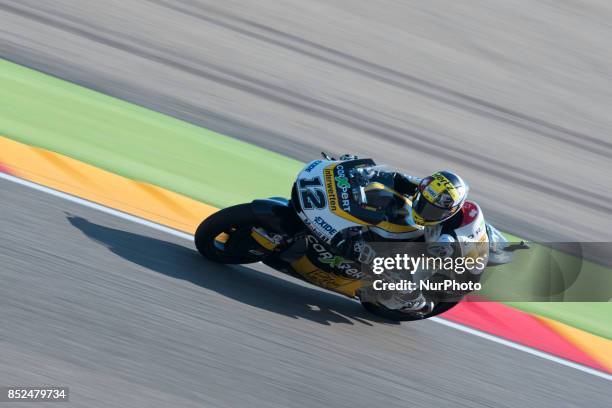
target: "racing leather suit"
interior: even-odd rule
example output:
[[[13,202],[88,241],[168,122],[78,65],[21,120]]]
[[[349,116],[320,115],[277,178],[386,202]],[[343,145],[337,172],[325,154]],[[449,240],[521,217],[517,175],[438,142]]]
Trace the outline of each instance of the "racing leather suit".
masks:
[[[330,244],[330,249],[333,253],[356,262],[369,264],[376,255],[369,244],[377,242],[432,242],[427,248],[431,255],[444,256],[451,246],[447,245],[455,241],[450,234],[442,234],[444,223],[440,224],[427,226],[413,225],[414,230],[409,232],[395,232],[369,226],[364,226],[349,228],[339,232]],[[377,302],[394,309],[400,309],[423,310],[428,313],[428,307],[434,307],[419,291],[396,293],[388,299],[380,299],[380,293],[364,290],[359,297],[375,297]],[[397,172],[376,171],[371,180],[386,185],[394,186],[396,192],[410,199],[416,194],[421,179],[416,177]],[[357,156],[344,155],[339,160],[354,160]]]

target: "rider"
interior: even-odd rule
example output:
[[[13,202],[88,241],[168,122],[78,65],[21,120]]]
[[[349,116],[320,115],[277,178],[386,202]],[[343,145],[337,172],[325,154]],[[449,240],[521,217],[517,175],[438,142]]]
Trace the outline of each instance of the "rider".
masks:
[[[391,215],[396,220],[391,220],[410,228],[386,230],[372,226],[367,230],[379,236],[381,240],[414,241],[421,239],[428,242],[447,241],[453,237],[442,237],[444,224],[460,211],[467,197],[469,187],[460,176],[450,171],[440,171],[422,179],[402,173],[374,167],[370,172],[368,179],[369,183],[365,193],[381,188],[406,200],[399,200],[400,205],[395,207]],[[360,251],[356,251],[353,244],[364,240],[364,229],[347,229],[336,236],[332,245],[337,253],[359,256]],[[351,155],[342,155],[339,160],[353,160],[358,157]]]
[[[450,224],[455,224],[452,219],[461,209],[466,200],[469,188],[460,176],[450,171],[440,171],[422,179],[402,173],[374,167],[368,171],[368,184],[365,189],[366,201],[376,202],[376,194],[368,201],[368,192],[378,193],[380,189],[398,199],[392,211],[387,213],[394,228],[382,228],[372,225],[367,228],[349,228],[337,234],[331,244],[333,252],[346,258],[369,264],[374,254],[368,243],[379,241],[422,241],[440,244],[427,246],[429,253],[438,256],[448,256],[449,244],[456,240],[449,233],[453,228],[444,228]],[[395,296],[391,299],[387,299],[389,306],[420,310],[434,306],[420,292],[416,292],[411,296]],[[355,160],[357,156],[343,155],[339,160]],[[386,206],[390,205],[388,200]]]

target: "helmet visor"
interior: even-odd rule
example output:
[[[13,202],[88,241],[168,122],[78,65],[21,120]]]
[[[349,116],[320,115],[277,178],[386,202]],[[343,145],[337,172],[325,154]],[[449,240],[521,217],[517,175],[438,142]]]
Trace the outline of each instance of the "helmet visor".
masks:
[[[457,206],[450,208],[445,208],[437,206],[431,203],[420,194],[419,194],[413,203],[413,210],[419,218],[428,223],[440,222],[452,216],[455,211]]]

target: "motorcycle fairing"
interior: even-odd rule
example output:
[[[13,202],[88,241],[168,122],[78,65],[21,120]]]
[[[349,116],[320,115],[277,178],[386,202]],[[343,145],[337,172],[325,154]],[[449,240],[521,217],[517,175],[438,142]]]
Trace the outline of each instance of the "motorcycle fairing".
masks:
[[[308,254],[303,256],[299,259],[291,263],[292,269],[305,280],[316,285],[350,297],[355,297],[356,291],[367,283],[359,279],[354,279],[338,275],[322,269],[316,266],[311,259],[312,255]]]
[[[358,226],[372,226],[384,233],[407,234],[422,234],[419,228],[409,222],[409,217],[397,219],[382,212],[378,209],[368,205],[368,195],[378,194],[379,198],[384,194],[396,200],[404,200],[408,206],[412,203],[408,200],[382,183],[376,182],[360,185],[359,170],[375,166],[375,162],[369,158],[343,161],[317,160],[310,163],[299,173],[294,188],[293,201],[297,214],[307,227],[320,239],[329,243],[337,233],[347,228]]]

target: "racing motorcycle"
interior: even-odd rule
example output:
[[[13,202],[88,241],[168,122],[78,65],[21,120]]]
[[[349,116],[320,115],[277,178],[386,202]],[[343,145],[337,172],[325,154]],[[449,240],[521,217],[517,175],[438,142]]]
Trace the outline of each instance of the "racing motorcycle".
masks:
[[[291,198],[271,197],[225,208],[211,215],[200,224],[195,234],[195,246],[207,260],[225,264],[245,264],[261,262],[279,271],[293,276],[325,289],[356,299],[371,313],[396,321],[418,320],[434,316],[449,310],[461,300],[456,297],[432,295],[432,306],[425,311],[406,310],[390,308],[385,300],[372,295],[372,275],[366,273],[362,260],[346,259],[330,251],[330,243],[339,232],[349,228],[368,226],[382,236],[386,233],[405,234],[408,239],[415,231],[415,226],[395,220],[398,206],[410,205],[410,200],[394,192],[392,182],[372,181],[372,169],[380,169],[372,159],[337,160],[323,153],[323,159],[310,162],[299,173],[291,191]],[[489,266],[511,262],[511,252],[518,248],[509,244],[501,233],[485,221],[479,206],[471,201],[466,201],[462,210],[454,217],[450,232],[456,239],[459,254],[485,257]]]

